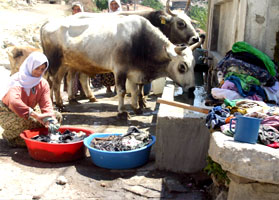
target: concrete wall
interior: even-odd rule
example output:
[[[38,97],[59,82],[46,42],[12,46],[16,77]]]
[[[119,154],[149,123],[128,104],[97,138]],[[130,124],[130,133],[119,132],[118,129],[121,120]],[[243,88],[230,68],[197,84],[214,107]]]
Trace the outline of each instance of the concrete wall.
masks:
[[[267,54],[273,59],[274,53],[274,48],[276,43],[275,38],[276,38],[276,34],[279,30],[279,0],[263,0],[259,1],[255,0],[249,0],[248,5],[245,29],[246,29],[244,37],[246,41]]]
[[[214,59],[213,63],[214,65],[224,56],[226,52],[230,50],[233,44],[238,41],[246,41],[266,54],[273,59],[274,57],[274,48],[276,44],[276,34],[279,30],[279,0],[211,0],[209,2],[209,7],[207,37],[207,49],[210,50],[210,54]]]
[[[157,117],[155,150],[156,158],[156,168],[173,172],[192,173],[202,170],[206,165],[206,161],[209,144],[210,133],[205,124],[205,119],[207,115],[172,106],[161,104],[159,110]],[[164,89],[162,96],[163,99],[173,101],[174,97],[174,87],[173,82],[168,79],[167,83]]]

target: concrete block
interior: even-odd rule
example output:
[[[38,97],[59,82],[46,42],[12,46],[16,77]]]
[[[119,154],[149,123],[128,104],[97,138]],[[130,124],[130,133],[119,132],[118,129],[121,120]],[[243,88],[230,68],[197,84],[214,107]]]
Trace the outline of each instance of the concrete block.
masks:
[[[206,165],[206,160],[209,144],[210,133],[205,124],[205,119],[206,115],[204,114],[193,112],[188,110],[167,105],[161,104],[159,110],[157,117],[156,136],[155,152],[156,156],[156,168],[173,172],[192,173],[202,170]],[[167,81],[162,97],[164,99],[169,100],[173,100],[174,88],[172,82]]]

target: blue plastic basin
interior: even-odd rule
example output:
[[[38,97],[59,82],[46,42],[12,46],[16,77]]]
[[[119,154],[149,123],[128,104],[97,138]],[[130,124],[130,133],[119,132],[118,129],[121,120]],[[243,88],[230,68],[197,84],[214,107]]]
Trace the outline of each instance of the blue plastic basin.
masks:
[[[90,146],[91,141],[96,137],[105,137],[113,135],[123,135],[120,133],[112,133],[108,134],[102,133],[95,133],[84,139],[84,144],[89,150],[92,162],[96,165],[103,168],[112,169],[129,169],[141,166],[145,164],[148,160],[149,159],[150,151],[152,146],[155,142],[157,137],[153,136],[152,137],[152,142],[146,146],[143,147],[135,150],[123,151],[114,152],[110,151],[104,151],[96,149]]]

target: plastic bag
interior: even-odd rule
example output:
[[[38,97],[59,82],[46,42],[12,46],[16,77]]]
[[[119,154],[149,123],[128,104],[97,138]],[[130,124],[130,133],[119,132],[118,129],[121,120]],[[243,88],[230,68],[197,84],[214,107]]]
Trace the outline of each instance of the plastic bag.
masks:
[[[196,86],[194,92],[195,97],[194,100],[194,106],[199,107],[203,107],[204,105],[204,101],[206,96],[206,92],[203,86]]]

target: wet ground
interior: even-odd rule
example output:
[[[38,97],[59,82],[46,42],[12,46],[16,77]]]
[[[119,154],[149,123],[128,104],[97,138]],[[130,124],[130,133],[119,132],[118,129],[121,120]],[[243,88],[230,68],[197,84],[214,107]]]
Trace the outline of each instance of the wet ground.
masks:
[[[110,170],[97,167],[92,163],[88,151],[85,158],[74,162],[64,163],[47,163],[34,160],[30,157],[26,148],[9,148],[0,134],[0,199],[80,199],[175,199],[197,200],[210,199],[206,190],[211,181],[203,172],[192,174],[178,174],[156,170],[155,165],[155,151],[156,145],[153,146],[148,163],[141,167],[129,170]],[[159,105],[156,102],[157,96],[151,94],[147,98],[147,107],[142,115],[138,116],[134,114],[129,104],[130,102],[129,96],[126,100],[126,106],[131,118],[127,121],[120,120],[116,117],[118,104],[117,97],[105,93],[105,88],[95,92],[96,96],[99,101],[95,103],[90,103],[86,100],[79,100],[81,104],[72,106],[66,105],[65,109],[62,113],[64,119],[62,125],[69,126],[86,128],[98,133],[125,133],[129,126],[135,126],[143,131],[147,131],[156,136],[156,122],[158,109]],[[6,81],[9,75],[9,63],[5,48],[10,44],[23,45],[37,44],[39,37],[39,27],[48,19],[69,15],[69,5],[47,4],[39,3],[32,7],[25,6],[11,7],[11,4],[4,1],[0,1],[0,17],[0,24],[3,29],[0,35],[3,41],[0,41],[1,45],[0,54],[0,78],[3,83]],[[56,183],[61,176],[65,178],[67,184],[61,185]],[[66,103],[67,97],[64,92],[63,98]],[[0,91],[2,88],[4,84],[0,84]]]
[[[21,148],[9,148],[4,141],[0,138],[0,199],[150,199],[189,199],[198,200],[209,199],[206,189],[210,183],[210,179],[202,172],[194,174],[179,174],[156,170],[155,165],[155,150],[156,146],[152,147],[150,158],[147,164],[139,168],[127,170],[114,170],[104,169],[96,166],[92,163],[88,151],[85,158],[74,162],[66,163],[47,163],[34,160],[29,156],[27,149]],[[96,96],[99,102],[95,103],[88,103],[87,100],[81,100],[82,104],[72,106],[66,105],[67,112],[62,112],[64,118],[63,125],[87,128],[95,132],[110,133],[120,132],[125,133],[130,125],[136,126],[141,130],[149,132],[155,136],[157,111],[159,106],[156,102],[157,96],[151,94],[147,98],[147,103],[148,107],[141,116],[134,115],[129,105],[129,96],[127,99],[127,109],[130,113],[131,117],[129,121],[119,120],[116,116],[117,112],[117,97],[106,94],[104,89],[97,92]],[[66,177],[67,182],[64,186],[56,183],[60,176]]]

